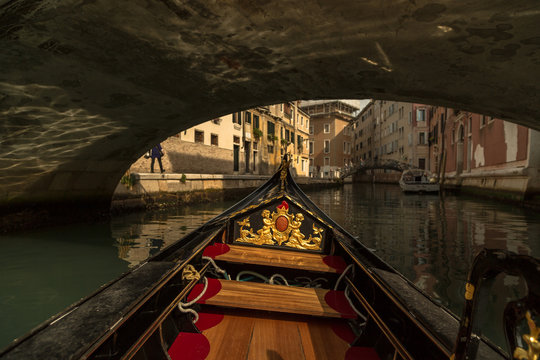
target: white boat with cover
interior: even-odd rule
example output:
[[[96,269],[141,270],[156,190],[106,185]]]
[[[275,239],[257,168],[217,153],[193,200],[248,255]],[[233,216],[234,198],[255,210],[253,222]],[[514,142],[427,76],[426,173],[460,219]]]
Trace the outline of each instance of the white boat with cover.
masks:
[[[440,186],[436,176],[425,170],[418,169],[404,170],[399,181],[400,186],[403,192],[439,192]]]

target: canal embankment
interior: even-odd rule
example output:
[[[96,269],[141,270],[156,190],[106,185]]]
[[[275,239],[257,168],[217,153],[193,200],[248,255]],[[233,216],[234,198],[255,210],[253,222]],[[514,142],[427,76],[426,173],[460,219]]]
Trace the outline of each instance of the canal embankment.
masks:
[[[447,174],[441,183],[443,191],[449,193],[461,193],[506,202],[525,207],[540,210],[540,171],[534,168],[521,168],[480,170],[463,172],[459,174]],[[397,172],[387,173],[376,173],[370,174],[360,174],[354,175],[353,182],[364,183],[398,184],[401,173]]]
[[[116,189],[111,204],[111,212],[115,214],[141,210],[154,209],[217,201],[239,200],[261,185],[269,179],[270,175],[241,175],[219,174],[191,174],[169,173],[132,173],[123,177]],[[341,186],[340,182],[330,179],[320,179],[305,177],[296,177],[295,180],[303,190],[307,190]]]

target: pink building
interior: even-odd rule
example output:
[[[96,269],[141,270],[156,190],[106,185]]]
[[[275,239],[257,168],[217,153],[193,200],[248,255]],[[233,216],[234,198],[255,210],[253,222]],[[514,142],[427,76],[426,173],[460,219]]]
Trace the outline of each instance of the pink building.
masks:
[[[522,126],[491,117],[459,110],[438,107],[433,109],[433,116],[429,127],[430,165],[430,170],[440,174],[446,185],[453,185],[460,186],[464,189],[472,188],[488,192],[495,190],[504,193],[510,198],[522,200],[537,196],[540,192],[540,154],[538,150],[540,143],[540,133]]]

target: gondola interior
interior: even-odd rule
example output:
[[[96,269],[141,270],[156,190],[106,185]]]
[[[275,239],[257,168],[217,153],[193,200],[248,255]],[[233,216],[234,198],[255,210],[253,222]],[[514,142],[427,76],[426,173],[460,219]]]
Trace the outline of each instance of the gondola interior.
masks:
[[[1,359],[83,358],[88,359],[331,359],[452,359],[460,326],[458,319],[419,290],[405,278],[376,256],[319,210],[297,186],[288,171],[288,162],[285,158],[279,171],[265,184],[233,207],[131,271],[54,317],[11,345],[0,354]],[[474,343],[474,359],[505,359],[507,354],[481,336]],[[460,358],[470,358],[470,350],[458,349]]]

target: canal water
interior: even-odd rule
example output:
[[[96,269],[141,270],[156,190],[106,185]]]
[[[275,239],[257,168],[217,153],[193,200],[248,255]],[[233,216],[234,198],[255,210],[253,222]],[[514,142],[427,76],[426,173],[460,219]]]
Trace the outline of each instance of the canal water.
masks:
[[[540,257],[540,218],[539,213],[493,201],[458,196],[417,195],[403,194],[397,185],[365,184],[350,184],[343,187],[307,193],[320,208],[384,260],[399,271],[431,297],[457,315],[461,314],[466,276],[475,254],[483,248],[497,248]],[[51,316],[90,293],[225,210],[234,203],[230,202],[198,205],[179,209],[133,214],[115,218],[109,223],[67,226],[0,236],[0,348],[6,346],[15,338],[22,335]],[[485,325],[488,336],[500,345],[504,344],[500,311],[506,301],[523,295],[523,286],[517,278],[505,277],[496,283],[490,299],[492,306],[486,310],[494,313]]]

